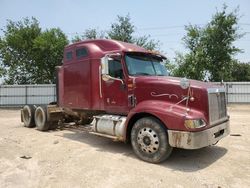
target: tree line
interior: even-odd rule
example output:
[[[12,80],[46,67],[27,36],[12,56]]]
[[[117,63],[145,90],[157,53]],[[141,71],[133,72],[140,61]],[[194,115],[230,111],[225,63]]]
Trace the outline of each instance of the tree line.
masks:
[[[103,38],[108,39],[113,39],[136,44],[150,50],[161,51],[160,41],[152,39],[150,35],[144,35],[139,37],[135,37],[136,27],[132,24],[130,16],[117,16],[117,20],[111,24],[110,28],[107,32],[92,28],[85,30],[82,35],[78,35],[69,40],[65,33],[59,28],[54,28],[42,30],[36,18],[24,18],[23,20],[15,22],[8,20],[5,28],[2,29],[4,35],[0,37],[0,75],[4,80],[4,84],[46,84],[55,82],[55,66],[62,65],[63,51],[65,45],[82,40]],[[235,46],[234,42],[243,37],[245,33],[239,33],[239,12],[238,8],[228,13],[225,5],[221,11],[217,11],[212,17],[210,22],[206,25],[202,27],[195,25],[188,25],[185,27],[186,33],[182,40],[187,50],[186,53],[177,52],[174,61],[166,60],[166,67],[172,76],[186,77],[192,79],[211,81],[250,81],[250,62],[239,62],[234,55],[244,52]]]

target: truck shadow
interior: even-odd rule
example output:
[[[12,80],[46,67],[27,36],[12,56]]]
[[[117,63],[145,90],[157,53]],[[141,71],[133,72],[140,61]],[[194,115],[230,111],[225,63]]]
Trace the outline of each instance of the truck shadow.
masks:
[[[95,148],[97,151],[104,152],[108,152],[122,154],[126,156],[129,156],[133,158],[137,158],[136,157],[133,152],[132,147],[131,148],[130,144],[126,144],[122,142],[116,141],[114,141],[111,139],[95,135],[90,134],[82,131],[75,130],[71,130],[66,133],[63,133],[63,137],[68,139],[80,142],[88,145]]]
[[[172,153],[169,159],[165,162],[162,165],[175,171],[191,172],[200,170],[205,168],[213,164],[227,153],[227,149],[219,146],[211,146],[209,147],[203,148],[195,150],[188,150],[175,148]]]
[[[170,169],[174,171],[191,172],[200,170],[205,168],[209,166],[214,163],[221,158],[227,153],[227,149],[219,146],[213,146],[195,150],[189,150],[179,149],[175,148],[172,153],[169,159],[164,162],[157,165]],[[136,157],[130,144],[125,144],[121,142],[115,142],[110,139],[94,135],[89,134],[81,131],[75,130],[71,130],[63,134],[62,137],[89,145],[92,147],[96,148],[97,151],[104,152],[109,152],[123,155],[131,158],[141,160]]]

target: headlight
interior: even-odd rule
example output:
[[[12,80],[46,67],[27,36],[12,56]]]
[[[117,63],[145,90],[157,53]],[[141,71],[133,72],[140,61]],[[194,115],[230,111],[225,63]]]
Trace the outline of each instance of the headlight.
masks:
[[[195,119],[191,120],[185,120],[185,124],[184,122],[185,127],[189,129],[193,129],[200,128],[206,126],[206,124],[204,120],[202,119]]]

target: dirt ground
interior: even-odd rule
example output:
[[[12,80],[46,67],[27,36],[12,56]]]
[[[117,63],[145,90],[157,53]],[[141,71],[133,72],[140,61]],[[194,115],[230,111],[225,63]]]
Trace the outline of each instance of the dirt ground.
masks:
[[[48,132],[40,132],[36,130],[23,127],[20,121],[20,114],[18,110],[0,110],[0,187],[4,188],[9,187],[76,187],[102,187],[100,188],[121,187],[151,187],[175,187],[179,188],[184,187],[250,187],[250,105],[231,105],[229,108],[231,119],[231,135],[220,141],[217,145],[197,150],[188,150],[176,149],[168,160],[161,164],[156,165],[147,163],[140,160],[134,155],[130,145],[78,131],[64,130],[59,130]]]

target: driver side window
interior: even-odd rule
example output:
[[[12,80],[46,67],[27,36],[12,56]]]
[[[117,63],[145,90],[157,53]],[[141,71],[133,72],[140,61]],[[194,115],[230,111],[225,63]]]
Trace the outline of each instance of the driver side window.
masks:
[[[122,65],[120,61],[112,59],[113,60],[110,60],[108,61],[109,73],[110,76],[116,78],[123,79],[123,74]]]

